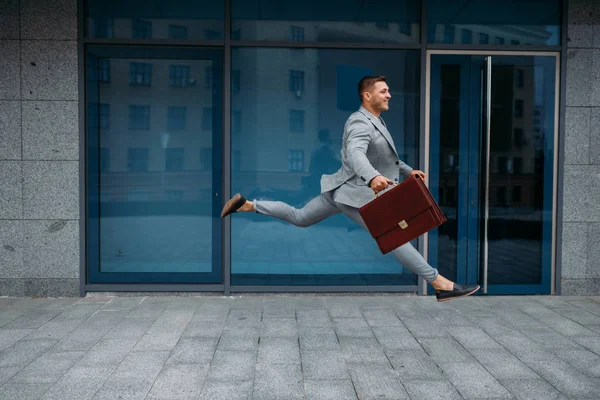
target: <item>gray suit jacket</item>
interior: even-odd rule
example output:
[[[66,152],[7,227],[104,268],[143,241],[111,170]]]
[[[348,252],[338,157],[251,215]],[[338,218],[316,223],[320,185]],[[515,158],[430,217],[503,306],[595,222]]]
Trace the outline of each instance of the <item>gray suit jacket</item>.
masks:
[[[378,175],[382,175],[396,182],[400,181],[400,176],[408,177],[413,169],[399,159],[392,137],[381,121],[361,105],[358,111],[351,114],[345,125],[341,152],[342,166],[336,173],[329,175],[323,175],[321,179],[321,192],[323,193],[335,190],[333,197],[334,201],[354,207],[359,208],[374,199],[374,192],[368,185],[371,180]]]

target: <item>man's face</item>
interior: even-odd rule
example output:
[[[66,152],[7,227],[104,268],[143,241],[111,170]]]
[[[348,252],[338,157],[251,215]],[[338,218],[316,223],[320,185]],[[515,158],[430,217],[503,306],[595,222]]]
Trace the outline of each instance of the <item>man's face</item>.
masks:
[[[381,112],[389,110],[389,100],[391,96],[388,85],[382,81],[377,81],[374,85],[371,91],[366,93],[365,96],[367,100],[370,104],[373,109]]]

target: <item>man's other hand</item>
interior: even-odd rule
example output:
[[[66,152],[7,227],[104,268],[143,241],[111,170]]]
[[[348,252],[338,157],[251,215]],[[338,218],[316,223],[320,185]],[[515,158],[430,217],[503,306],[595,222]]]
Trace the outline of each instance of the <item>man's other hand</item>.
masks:
[[[413,170],[412,172],[411,170],[410,176],[412,176],[417,175],[421,180],[425,181],[426,177],[426,174],[423,172],[419,170]]]

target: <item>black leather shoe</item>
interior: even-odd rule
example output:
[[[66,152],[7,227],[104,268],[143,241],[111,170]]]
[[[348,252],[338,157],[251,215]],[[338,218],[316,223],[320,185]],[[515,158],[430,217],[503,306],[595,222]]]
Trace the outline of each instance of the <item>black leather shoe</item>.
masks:
[[[237,210],[245,204],[247,200],[241,195],[242,194],[236,193],[231,199],[227,201],[222,210],[221,214],[221,218],[222,218],[232,213],[237,212]]]
[[[474,293],[480,289],[480,285],[471,285],[465,286],[454,283],[454,290],[436,290],[436,297],[438,302],[448,301],[456,298],[465,297],[470,295]]]

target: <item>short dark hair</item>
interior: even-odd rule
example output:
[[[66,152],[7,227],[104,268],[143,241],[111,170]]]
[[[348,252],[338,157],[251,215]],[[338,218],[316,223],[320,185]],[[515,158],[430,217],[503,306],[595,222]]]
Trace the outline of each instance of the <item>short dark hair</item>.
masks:
[[[366,91],[371,90],[374,85],[376,82],[380,82],[381,81],[386,82],[386,77],[384,76],[365,76],[359,81],[358,86],[358,94],[361,101],[362,101],[362,94]]]

